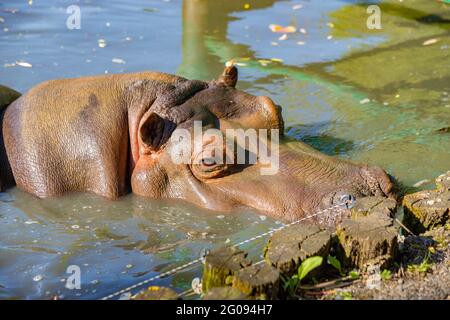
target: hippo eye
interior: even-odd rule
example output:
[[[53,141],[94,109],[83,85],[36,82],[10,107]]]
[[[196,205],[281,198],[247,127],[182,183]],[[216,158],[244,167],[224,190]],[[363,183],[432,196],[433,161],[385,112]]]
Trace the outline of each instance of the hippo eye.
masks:
[[[227,174],[228,166],[222,162],[218,163],[214,157],[207,157],[200,155],[193,160],[190,166],[192,172],[197,178],[202,179],[209,179],[218,177],[223,176]]]
[[[214,158],[205,158],[201,159],[201,164],[207,167],[212,167],[216,165],[217,164]]]

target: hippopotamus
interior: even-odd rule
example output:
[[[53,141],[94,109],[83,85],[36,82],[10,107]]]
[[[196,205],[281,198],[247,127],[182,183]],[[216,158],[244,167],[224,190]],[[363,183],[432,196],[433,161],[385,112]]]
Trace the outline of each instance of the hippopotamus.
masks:
[[[373,195],[396,198],[392,178],[381,168],[352,162],[323,154],[302,142],[284,143],[282,109],[268,97],[252,95],[237,89],[238,71],[235,66],[227,66],[219,78],[211,81],[190,80],[174,75],[147,71],[138,73],[107,75],[47,81],[36,86],[21,96],[11,91],[8,100],[15,99],[2,112],[1,178],[4,185],[12,181],[21,189],[40,198],[55,197],[74,192],[90,192],[114,200],[130,192],[145,197],[156,199],[180,199],[214,211],[232,212],[241,207],[250,208],[269,216],[286,221],[296,220],[338,203],[342,195],[351,195],[356,198]],[[279,156],[277,170],[272,174],[261,174],[261,163],[217,163],[201,157],[197,147],[187,158],[198,160],[178,163],[171,158],[171,151],[179,141],[172,138],[177,129],[191,130],[199,121],[204,129],[214,129],[224,133],[230,129],[279,131],[280,141],[277,145]],[[200,151],[211,143],[211,138],[200,141]]]

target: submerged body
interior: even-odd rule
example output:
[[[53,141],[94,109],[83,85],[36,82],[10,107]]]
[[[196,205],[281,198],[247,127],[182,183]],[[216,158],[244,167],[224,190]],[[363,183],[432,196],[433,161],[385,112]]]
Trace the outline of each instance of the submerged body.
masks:
[[[224,133],[228,129],[274,129],[283,132],[281,109],[268,98],[252,96],[234,88],[237,80],[237,69],[228,66],[218,81],[208,82],[190,80],[166,74],[150,72],[49,81],[35,87],[8,107],[3,119],[3,135],[9,161],[18,187],[41,198],[77,191],[90,191],[113,200],[130,191],[140,195],[155,198],[179,198],[213,210],[230,211],[239,206],[251,207],[277,218],[292,220],[334,204],[342,193],[357,196],[377,195],[394,196],[391,181],[383,170],[353,163],[324,155],[300,142],[294,148],[281,144],[279,148],[279,168],[275,175],[260,175],[261,163],[231,164],[227,165],[204,162],[195,151],[189,157],[193,159],[190,163],[175,164],[170,153],[176,143],[171,138],[175,129],[193,130],[195,121],[201,121],[204,129],[217,129]],[[201,149],[207,149],[211,141],[201,141]]]

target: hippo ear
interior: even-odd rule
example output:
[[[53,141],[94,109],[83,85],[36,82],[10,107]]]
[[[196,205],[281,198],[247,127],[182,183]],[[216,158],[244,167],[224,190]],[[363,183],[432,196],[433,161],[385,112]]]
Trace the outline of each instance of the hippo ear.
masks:
[[[139,133],[139,140],[143,149],[144,153],[149,153],[157,151],[168,139],[174,128],[174,124],[169,121],[164,119],[156,113],[149,111],[144,116],[141,122]]]
[[[236,84],[238,79],[238,70],[235,66],[231,64],[229,66],[228,63],[222,74],[218,79],[218,83],[220,83],[226,86],[231,87],[235,87]]]

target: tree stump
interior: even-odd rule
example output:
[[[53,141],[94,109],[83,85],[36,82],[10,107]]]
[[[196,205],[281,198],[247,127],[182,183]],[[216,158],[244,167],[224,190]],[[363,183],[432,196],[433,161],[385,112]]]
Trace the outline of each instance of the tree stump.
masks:
[[[235,274],[233,278],[232,286],[251,298],[262,299],[275,299],[278,295],[280,287],[280,275],[277,269],[268,264],[264,263],[259,265],[251,266],[242,269]]]
[[[173,290],[169,288],[165,287],[153,286],[151,286],[144,290],[131,297],[132,300],[175,300],[179,299],[179,297],[177,293]]]
[[[392,262],[396,255],[398,250],[397,236],[398,232],[393,225],[393,220],[382,213],[374,213],[364,217],[360,217],[357,219],[349,219],[345,220],[337,227],[336,234],[339,242],[338,255],[345,267],[364,269],[369,265],[378,265],[381,267],[386,267]]]
[[[228,286],[226,287],[216,287],[212,288],[207,292],[203,298],[203,300],[244,300],[248,298],[248,296],[239,290],[233,287]]]
[[[247,253],[239,249],[232,247],[222,247],[213,251],[206,256],[203,272],[202,290],[205,294],[210,289],[214,287],[222,287],[231,284],[231,280],[230,276],[232,276],[242,268],[251,265],[250,261],[246,259]]]
[[[296,272],[302,261],[311,256],[321,256],[325,258],[329,252],[331,240],[331,231],[314,224],[307,223],[299,225],[294,225],[274,233],[265,250],[264,256],[267,262],[279,270],[283,275],[290,276]]]
[[[404,223],[412,230],[417,233],[422,233],[430,229],[444,225],[450,219],[450,171],[448,171],[436,178],[436,189],[417,192],[415,193],[406,195],[403,200],[404,212]]]
[[[438,190],[428,191],[422,191],[404,196],[403,202],[404,210],[405,213],[404,218],[404,222],[413,232],[422,233],[435,227],[443,226],[450,217],[450,191],[446,191],[443,184]]]
[[[351,210],[351,218],[356,219],[363,217],[376,213],[384,215],[390,217],[394,216],[397,203],[395,200],[386,198],[379,196],[374,196],[370,197],[366,197],[358,199],[355,206]]]

